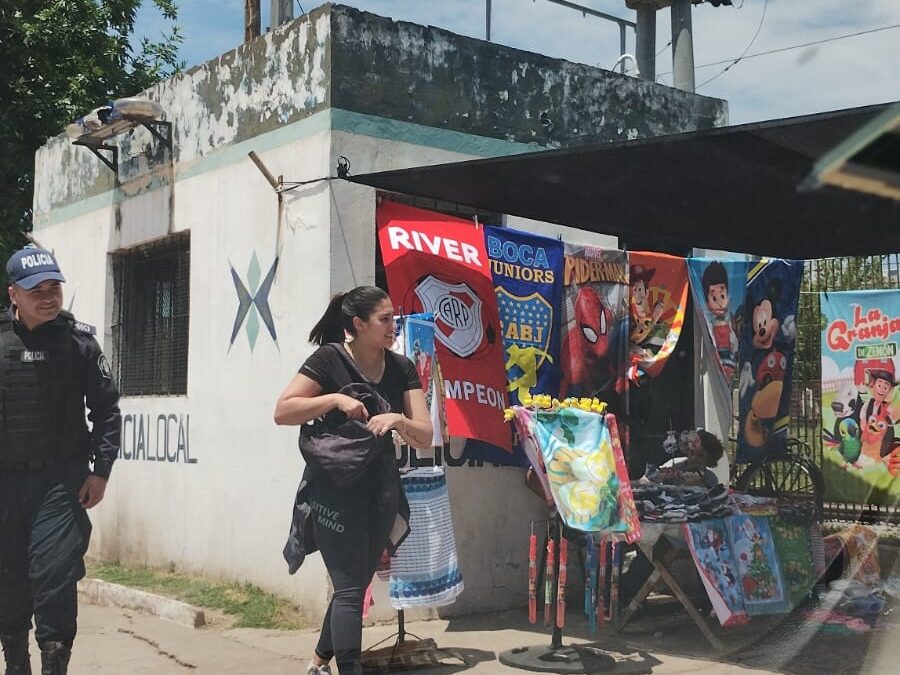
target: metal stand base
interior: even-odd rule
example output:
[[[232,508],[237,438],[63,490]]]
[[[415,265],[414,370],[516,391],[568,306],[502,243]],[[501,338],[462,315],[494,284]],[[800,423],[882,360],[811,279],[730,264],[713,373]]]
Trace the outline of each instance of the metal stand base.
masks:
[[[616,660],[600,650],[586,646],[565,646],[555,647],[547,645],[520,647],[500,653],[499,661],[506,666],[534,672],[564,673],[590,673],[613,672],[616,667]]]

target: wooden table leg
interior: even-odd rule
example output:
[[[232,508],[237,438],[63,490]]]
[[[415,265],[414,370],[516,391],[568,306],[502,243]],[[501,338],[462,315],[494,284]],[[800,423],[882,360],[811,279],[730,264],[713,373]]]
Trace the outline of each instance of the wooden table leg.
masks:
[[[619,621],[615,624],[612,632],[615,634],[621,632],[633,617],[643,604],[657,582],[660,578],[659,572],[654,570],[645,583],[634,596],[620,617]]]
[[[659,575],[670,589],[688,613],[691,618],[707,639],[714,649],[724,651],[725,645],[717,638],[704,618],[699,614],[686,594],[662,562],[655,560],[651,561]]]

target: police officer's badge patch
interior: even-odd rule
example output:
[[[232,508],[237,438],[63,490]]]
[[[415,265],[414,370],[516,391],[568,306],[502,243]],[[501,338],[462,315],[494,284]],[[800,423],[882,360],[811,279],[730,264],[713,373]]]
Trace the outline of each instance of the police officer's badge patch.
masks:
[[[87,334],[92,335],[96,335],[96,327],[90,324],[85,323],[80,321],[75,321],[74,324],[75,329]]]
[[[97,364],[99,372],[103,378],[107,379],[111,379],[111,368],[109,363],[105,355],[101,354],[98,358]]]

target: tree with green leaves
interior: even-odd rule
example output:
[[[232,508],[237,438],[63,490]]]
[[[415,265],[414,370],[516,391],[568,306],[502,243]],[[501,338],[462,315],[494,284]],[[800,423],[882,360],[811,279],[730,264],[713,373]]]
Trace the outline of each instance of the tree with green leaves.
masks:
[[[69,122],[114,98],[134,94],[182,68],[176,57],[182,38],[177,25],[177,8],[174,0],[151,0],[171,26],[156,40],[144,39],[133,45],[136,14],[143,0],[0,0],[0,172],[0,254],[3,260],[24,241],[22,234],[31,230],[35,151],[49,138],[62,132]]]

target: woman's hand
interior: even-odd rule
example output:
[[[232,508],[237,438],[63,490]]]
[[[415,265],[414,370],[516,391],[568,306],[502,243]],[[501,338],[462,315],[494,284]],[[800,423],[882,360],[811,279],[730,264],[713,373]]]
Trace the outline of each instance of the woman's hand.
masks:
[[[360,401],[349,396],[340,393],[334,394],[335,400],[335,409],[345,414],[348,419],[353,419],[361,421],[368,421],[368,412],[364,404]],[[369,421],[370,426],[373,420],[383,416],[378,416]]]
[[[375,436],[383,436],[400,425],[404,419],[402,415],[395,413],[387,413],[374,416],[368,420],[367,427]]]

